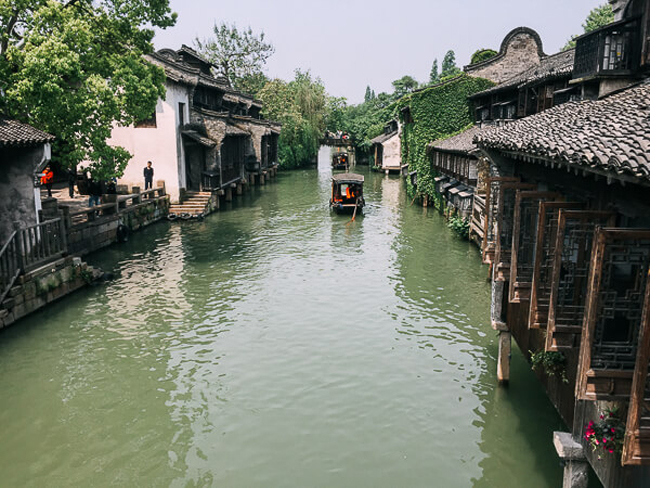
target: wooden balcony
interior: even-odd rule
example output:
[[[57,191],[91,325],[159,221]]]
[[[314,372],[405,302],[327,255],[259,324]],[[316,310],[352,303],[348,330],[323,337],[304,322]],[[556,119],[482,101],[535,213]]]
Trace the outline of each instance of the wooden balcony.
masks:
[[[640,24],[637,18],[614,23],[582,36],[577,39],[573,73],[573,79],[579,79],[606,76],[619,76],[632,75],[640,66]]]

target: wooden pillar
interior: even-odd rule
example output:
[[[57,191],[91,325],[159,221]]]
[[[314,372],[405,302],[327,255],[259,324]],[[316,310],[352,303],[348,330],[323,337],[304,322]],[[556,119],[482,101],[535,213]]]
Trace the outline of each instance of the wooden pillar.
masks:
[[[502,280],[497,280],[493,279],[492,284],[491,320],[492,328],[499,332],[498,347],[497,379],[500,384],[505,384],[509,383],[510,369],[511,343],[511,334],[506,323],[503,319],[503,300],[506,287],[506,282]]]
[[[227,202],[231,202],[233,198],[232,193],[232,188],[228,187],[225,190],[225,201]]]
[[[261,175],[260,173],[260,185],[265,185],[265,176],[263,172]]]
[[[243,193],[243,185],[240,183],[238,183],[236,189],[236,194],[238,195],[242,195]]]
[[[588,488],[588,463],[585,457],[582,445],[574,440],[570,433],[562,432],[553,432],[553,443],[564,467],[563,482],[562,488]]]
[[[506,384],[509,382],[510,370],[511,340],[511,333],[507,331],[499,331],[498,342],[498,353],[497,376],[498,384]]]

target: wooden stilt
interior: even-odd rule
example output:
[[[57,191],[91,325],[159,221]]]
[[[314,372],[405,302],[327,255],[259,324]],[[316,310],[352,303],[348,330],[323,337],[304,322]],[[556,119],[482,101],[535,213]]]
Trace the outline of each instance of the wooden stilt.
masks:
[[[506,331],[499,331],[498,354],[497,375],[497,379],[500,384],[506,384],[509,382],[510,370],[511,340],[511,333]]]
[[[225,201],[227,202],[231,202],[233,198],[232,193],[232,188],[229,187],[225,189]]]
[[[238,185],[237,183],[236,193],[238,196],[243,194],[243,186],[240,182]]]

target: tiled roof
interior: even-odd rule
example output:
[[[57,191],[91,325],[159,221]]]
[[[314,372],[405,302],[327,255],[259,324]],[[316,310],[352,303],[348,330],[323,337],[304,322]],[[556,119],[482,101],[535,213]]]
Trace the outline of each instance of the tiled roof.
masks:
[[[31,146],[45,143],[53,141],[55,137],[49,134],[39,130],[29,125],[13,120],[0,117],[0,147],[15,146]]]
[[[395,131],[388,134],[382,134],[370,140],[371,144],[382,144],[390,139],[394,136],[398,135],[398,131]]]
[[[457,152],[464,153],[469,153],[477,149],[473,139],[484,129],[477,126],[473,126],[468,129],[454,136],[444,139],[437,140],[430,143],[427,147],[427,151],[436,150]]]
[[[167,78],[177,83],[192,86],[204,86],[210,88],[216,88],[224,92],[232,101],[247,104],[254,103],[261,107],[261,102],[248,95],[231,88],[223,78],[205,74],[199,69],[183,61],[179,53],[182,51],[187,53],[193,50],[184,46],[178,51],[174,51],[170,49],[162,49],[149,55],[145,55],[145,59],[155,65],[164,69]],[[197,59],[202,59],[197,54]]]
[[[549,80],[564,76],[568,76],[572,73],[574,60],[575,48],[548,56],[541,59],[540,64],[532,67],[521,73],[520,73],[496,86],[472,95],[470,98],[475,98],[509,89],[513,89],[535,84],[543,80]]]
[[[591,168],[650,180],[650,80],[596,101],[568,102],[532,116],[515,121],[500,128],[487,128],[475,137],[475,141],[479,147],[514,152],[556,161],[580,167]]]
[[[229,124],[229,125],[226,126],[225,133],[228,136],[248,136],[252,135],[248,132],[235,126]]]

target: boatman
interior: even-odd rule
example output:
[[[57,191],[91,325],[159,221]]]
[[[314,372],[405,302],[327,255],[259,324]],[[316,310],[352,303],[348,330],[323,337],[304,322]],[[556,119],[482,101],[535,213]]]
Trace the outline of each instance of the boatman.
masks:
[[[148,160],[147,165],[144,169],[145,189],[145,191],[152,188],[152,184],[153,180],[154,170],[152,166],[152,162]]]

